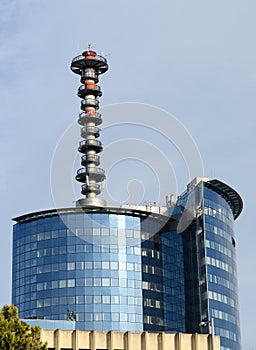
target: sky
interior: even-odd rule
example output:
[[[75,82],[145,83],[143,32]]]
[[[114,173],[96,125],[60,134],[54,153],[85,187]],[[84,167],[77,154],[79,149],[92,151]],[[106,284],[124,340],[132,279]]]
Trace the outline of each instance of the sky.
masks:
[[[112,158],[115,165],[109,178],[118,179],[118,191],[112,195],[118,201],[127,201],[127,182],[130,192],[141,193],[136,200],[160,200],[154,190],[163,176],[162,170],[154,169],[155,159],[150,167],[142,161],[132,163],[127,153],[123,162],[115,159],[117,153],[107,148],[127,138],[122,148],[127,150],[131,138],[138,147],[141,141],[152,149],[160,150],[163,157],[169,156],[170,178],[174,175],[169,188],[166,182],[163,192],[179,194],[190,180],[188,175],[184,175],[184,161],[188,169],[189,161],[176,145],[167,145],[162,133],[157,129],[152,130],[153,116],[158,118],[160,131],[168,128],[162,113],[173,117],[177,119],[189,140],[196,144],[204,167],[203,175],[226,182],[239,192],[244,202],[244,211],[235,223],[236,236],[243,350],[256,350],[255,329],[256,260],[255,255],[256,237],[253,231],[255,187],[256,114],[255,105],[256,72],[255,23],[256,4],[254,0],[204,0],[120,1],[114,0],[93,2],[85,0],[0,0],[0,142],[1,164],[0,170],[1,216],[0,275],[2,283],[0,290],[0,306],[11,301],[11,256],[12,218],[25,213],[54,207],[50,178],[57,146],[76,121],[79,110],[79,100],[76,95],[80,79],[69,70],[71,59],[82,52],[89,41],[98,53],[107,57],[110,67],[109,71],[101,77],[100,84],[104,93],[101,104],[109,127],[102,134],[108,160]],[[121,126],[111,124],[111,112],[116,119],[119,113]],[[137,110],[140,125],[136,125],[134,114]],[[133,173],[142,178],[133,184]],[[143,179],[149,167],[150,174],[144,184]],[[131,123],[126,128],[125,123],[129,123],[129,112],[131,116]],[[115,181],[109,181],[109,187]]]

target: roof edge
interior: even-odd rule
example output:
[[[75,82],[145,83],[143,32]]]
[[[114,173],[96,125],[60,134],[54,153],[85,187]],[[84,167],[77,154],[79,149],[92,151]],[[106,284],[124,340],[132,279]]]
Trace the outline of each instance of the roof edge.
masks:
[[[73,207],[69,208],[63,208],[43,210],[29,213],[14,218],[11,220],[21,223],[27,222],[39,219],[37,218],[42,218],[54,216],[58,216],[70,214],[91,213],[99,213],[120,214],[120,215],[124,214],[132,216],[149,217],[160,220],[166,220],[167,215],[164,215],[160,213],[151,212],[149,211],[145,211],[133,208],[111,207],[83,207],[85,208],[79,207]]]
[[[234,220],[238,218],[241,213],[243,209],[243,202],[241,197],[233,188],[228,185],[217,179],[213,179],[206,182],[205,183],[207,187],[211,188],[216,192],[220,194],[228,203],[230,206],[233,213],[234,219]]]

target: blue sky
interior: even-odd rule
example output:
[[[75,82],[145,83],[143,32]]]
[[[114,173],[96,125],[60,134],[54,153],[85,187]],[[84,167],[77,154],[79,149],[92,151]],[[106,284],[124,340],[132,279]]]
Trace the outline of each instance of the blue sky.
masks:
[[[82,52],[88,42],[92,42],[95,49],[109,58],[110,70],[102,78],[100,84],[103,90],[102,105],[125,102],[135,102],[149,104],[163,109],[176,116],[194,138],[202,157],[206,176],[218,178],[234,187],[241,195],[244,201],[244,212],[236,223],[236,229],[243,350],[255,349],[255,304],[256,282],[253,276],[256,269],[255,249],[256,239],[253,230],[255,187],[255,173],[256,127],[255,96],[256,78],[255,19],[256,3],[252,0],[214,0],[203,0],[121,1],[93,2],[85,0],[61,1],[31,0],[0,0],[0,143],[1,161],[0,176],[2,241],[0,246],[1,278],[0,305],[10,302],[11,258],[11,218],[29,212],[53,207],[50,183],[50,172],[51,160],[57,143],[64,132],[76,118],[79,111],[79,100],[75,94],[80,81],[69,69],[71,59]],[[177,187],[182,191],[185,187],[187,179],[182,178]],[[106,144],[111,133],[102,136]]]

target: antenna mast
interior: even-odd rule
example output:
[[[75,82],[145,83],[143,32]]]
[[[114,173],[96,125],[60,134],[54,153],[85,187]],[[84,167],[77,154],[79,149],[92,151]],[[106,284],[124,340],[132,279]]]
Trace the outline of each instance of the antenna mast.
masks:
[[[82,98],[81,107],[82,112],[79,114],[78,123],[81,127],[81,136],[83,139],[79,144],[78,151],[84,155],[81,158],[81,165],[84,166],[77,171],[76,180],[83,183],[81,193],[86,197],[77,201],[77,206],[88,207],[92,206],[103,207],[107,206],[107,202],[103,199],[95,197],[101,193],[101,187],[100,183],[106,179],[105,171],[98,167],[100,164],[100,158],[98,154],[103,150],[102,142],[96,139],[100,136],[100,130],[97,125],[102,124],[102,115],[96,111],[99,109],[99,97],[103,96],[99,85],[95,85],[99,82],[99,75],[105,73],[108,69],[107,60],[103,57],[98,55],[95,51],[91,50],[91,44],[88,44],[87,50],[72,60],[71,66],[71,70],[75,73],[81,76],[81,80],[82,85],[79,87],[77,95]]]

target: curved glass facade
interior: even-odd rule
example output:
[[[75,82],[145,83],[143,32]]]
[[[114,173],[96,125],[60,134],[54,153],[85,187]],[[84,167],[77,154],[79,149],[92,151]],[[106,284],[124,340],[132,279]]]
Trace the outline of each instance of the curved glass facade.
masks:
[[[215,333],[221,337],[221,350],[240,350],[241,348],[238,293],[235,242],[233,226],[234,220],[234,212],[232,211],[225,185],[223,187],[223,191],[207,182],[200,182],[198,185],[188,189],[177,202],[177,206],[186,218],[186,212],[193,213],[192,218],[186,228],[180,233],[182,240],[184,263],[185,307],[185,313],[186,331],[191,332],[206,333],[211,332],[211,328],[208,322],[214,318],[215,329]],[[203,321],[207,322],[207,327],[200,327],[199,324]]]
[[[235,242],[233,226],[233,214],[230,207],[224,199],[210,188],[204,187],[204,194],[205,231],[205,247],[206,253],[205,260],[208,286],[207,291],[203,297],[208,300],[208,305],[210,317],[214,318],[215,322],[215,330],[216,334],[221,336],[221,344],[223,349],[239,350],[241,346],[239,318],[239,303],[238,298],[237,275],[236,261]]]
[[[45,213],[45,217],[35,217],[30,221],[14,225],[13,258],[13,302],[19,309],[21,318],[43,318],[51,320],[64,320],[75,315],[77,329],[111,330],[124,331],[143,331],[141,247],[140,242],[140,218],[129,216],[103,213],[79,214],[73,213],[60,216]]]

